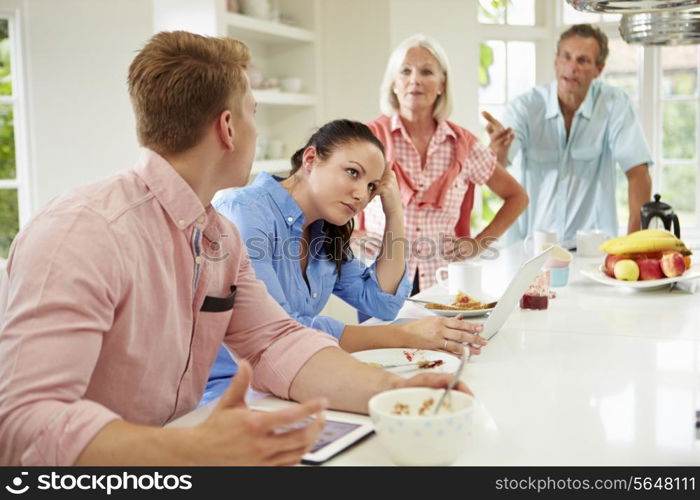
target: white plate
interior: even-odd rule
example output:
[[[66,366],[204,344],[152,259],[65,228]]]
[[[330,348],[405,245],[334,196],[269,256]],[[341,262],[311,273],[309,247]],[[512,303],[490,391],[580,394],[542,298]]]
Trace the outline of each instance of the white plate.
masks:
[[[436,315],[447,317],[454,317],[461,313],[464,318],[483,316],[491,312],[494,308],[470,310],[450,310],[428,309],[425,304],[414,302],[414,304],[425,309],[427,311]],[[455,296],[445,296],[436,298],[432,297],[422,299],[433,303],[449,305],[455,300]],[[497,301],[496,299],[488,297],[473,297],[481,302],[486,303]]]
[[[387,370],[398,375],[409,378],[419,373],[432,372],[453,373],[457,371],[460,360],[455,356],[443,352],[428,350],[419,350],[407,348],[386,348],[354,352],[350,354],[360,361],[367,363],[377,363],[383,365],[404,364],[409,362],[403,352],[413,353],[413,363],[422,359],[430,361],[443,360],[443,364],[435,368],[423,369],[413,366],[389,368]]]
[[[683,275],[676,277],[653,280],[637,281],[630,281],[618,280],[610,277],[604,272],[605,266],[597,264],[580,270],[581,274],[593,280],[606,285],[629,288],[640,289],[655,289],[663,287],[675,282],[683,281],[700,278],[700,266],[691,266]]]

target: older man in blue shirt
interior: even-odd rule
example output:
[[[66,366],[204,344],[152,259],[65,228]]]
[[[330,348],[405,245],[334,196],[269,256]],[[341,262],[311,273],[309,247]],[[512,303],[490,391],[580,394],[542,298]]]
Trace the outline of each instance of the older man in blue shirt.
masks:
[[[648,167],[653,161],[629,97],[623,91],[596,79],[603,71],[608,51],[606,35],[589,24],[571,26],[559,39],[555,61],[556,80],[547,85],[535,87],[509,103],[503,122],[514,129],[515,137],[508,155],[516,176],[525,188],[530,198],[530,205],[510,230],[509,238],[524,238],[537,228],[556,231],[561,243],[573,246],[578,229],[599,229],[612,236],[616,236],[618,225],[615,195],[615,164],[619,165],[628,179],[629,207],[628,233],[640,229],[640,206],[651,198],[651,182]],[[489,122],[487,129],[492,136],[504,127],[489,114],[483,113]]]

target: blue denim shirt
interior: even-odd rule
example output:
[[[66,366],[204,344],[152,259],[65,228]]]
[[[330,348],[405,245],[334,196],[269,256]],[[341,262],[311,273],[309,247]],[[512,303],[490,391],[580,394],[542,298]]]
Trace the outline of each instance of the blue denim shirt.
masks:
[[[339,276],[334,262],[328,259],[323,248],[323,221],[316,221],[310,225],[310,244],[307,268],[308,287],[302,275],[299,258],[304,216],[300,207],[284,187],[279,184],[280,179],[262,172],[250,186],[228,192],[214,203],[215,208],[237,226],[245,243],[257,278],[264,282],[268,291],[293,319],[307,326],[325,331],[339,340],[346,325],[335,319],[319,315],[332,293],[364,313],[386,321],[394,319],[411,290],[411,283],[406,271],[395,294],[384,293],[376,280],[376,263],[367,268],[357,258],[344,262]],[[238,367],[223,346],[211,372],[202,404],[221,395]]]
[[[525,188],[530,198],[529,206],[508,232],[507,240],[523,239],[537,229],[557,231],[560,242],[570,244],[575,243],[576,231],[580,229],[599,229],[615,237],[618,229],[615,193],[616,178],[615,169],[616,163],[624,172],[640,164],[652,165],[652,158],[631,101],[624,91],[594,79],[584,100],[575,114],[568,138],[558,99],[556,82],[534,88],[510,102],[503,118],[504,125],[513,127],[516,137],[509,150],[509,157],[513,165],[513,174]]]

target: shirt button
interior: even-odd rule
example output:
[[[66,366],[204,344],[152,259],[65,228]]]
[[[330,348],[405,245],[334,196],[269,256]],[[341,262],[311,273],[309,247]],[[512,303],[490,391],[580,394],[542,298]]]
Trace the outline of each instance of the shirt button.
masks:
[[[180,219],[178,222],[178,224],[180,227],[184,227],[186,225],[186,221],[184,219]]]
[[[420,277],[425,277],[425,273],[420,273]]]
[[[290,216],[291,217],[287,217],[287,221],[291,223],[293,220],[294,219]]]
[[[205,218],[204,216],[200,216],[197,218],[197,222],[200,224],[203,224],[205,222]]]
[[[201,264],[203,262],[203,258],[201,256],[197,256],[195,259],[195,261],[197,264]]]
[[[312,295],[313,298],[317,298],[318,296],[318,295],[315,291]]]
[[[422,189],[424,186],[424,185],[425,184],[421,183],[417,186]]]
[[[416,228],[416,232],[420,232],[420,228]]]

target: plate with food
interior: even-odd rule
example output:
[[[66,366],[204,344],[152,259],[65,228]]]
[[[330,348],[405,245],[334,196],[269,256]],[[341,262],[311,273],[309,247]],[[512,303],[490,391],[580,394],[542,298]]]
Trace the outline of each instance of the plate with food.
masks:
[[[606,271],[606,265],[594,265],[580,270],[583,275],[597,282],[611,286],[637,289],[650,290],[659,289],[676,282],[700,278],[700,266],[694,266],[687,270],[681,275],[673,277],[666,277],[654,279],[632,280],[617,279],[608,275]]]
[[[496,305],[496,301],[488,297],[481,297],[477,298],[461,292],[454,297],[436,298],[435,301],[422,300],[418,300],[411,298],[406,299],[420,305],[430,312],[437,315],[448,317],[453,317],[460,314],[464,317],[475,317],[485,315],[492,311]]]
[[[354,352],[350,355],[362,362],[408,378],[422,372],[454,373],[458,369],[460,361],[458,357],[445,352],[429,350],[401,348],[387,348]]]
[[[597,282],[612,286],[647,290],[658,289],[677,282],[700,278],[700,266],[692,266],[692,253],[682,240],[669,231],[656,229],[644,229],[627,235],[606,240],[600,246],[600,251],[607,254],[603,264],[581,269],[583,275]]]

